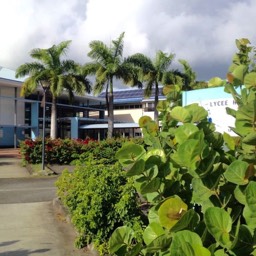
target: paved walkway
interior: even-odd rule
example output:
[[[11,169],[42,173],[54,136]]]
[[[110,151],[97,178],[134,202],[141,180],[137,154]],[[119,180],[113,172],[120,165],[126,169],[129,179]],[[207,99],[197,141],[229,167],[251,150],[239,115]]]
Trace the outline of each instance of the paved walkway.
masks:
[[[0,256],[29,256],[27,255],[40,256],[46,255],[51,256],[63,256],[90,255],[80,250],[76,250],[74,247],[75,232],[71,224],[66,222],[66,217],[62,208],[56,199],[49,202],[10,204],[5,204],[0,202],[0,218],[1,222],[0,229]],[[21,160],[18,149],[0,149],[0,179],[11,178],[31,177],[26,168],[21,166]]]

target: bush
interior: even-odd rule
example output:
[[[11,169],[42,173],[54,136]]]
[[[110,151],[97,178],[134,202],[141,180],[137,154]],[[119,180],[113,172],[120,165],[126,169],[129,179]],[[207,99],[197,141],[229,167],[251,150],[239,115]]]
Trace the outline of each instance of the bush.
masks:
[[[63,203],[68,209],[70,213],[72,221],[79,234],[76,244],[79,248],[93,242],[96,247],[103,252],[107,251],[106,243],[109,238],[111,233],[119,226],[126,225],[133,227],[138,233],[138,240],[142,224],[142,214],[139,209],[137,201],[137,196],[136,191],[129,180],[125,176],[124,172],[119,164],[107,165],[100,163],[89,157],[86,162],[80,162],[73,173],[63,172],[56,183],[58,189],[57,193]]]
[[[45,141],[45,162],[49,164],[69,164],[79,156],[83,151],[85,146],[90,144],[94,140],[88,139],[84,140],[78,139],[79,140],[71,139],[53,139],[47,138]],[[25,164],[28,163],[33,164],[37,164],[42,162],[42,140],[40,137],[35,140],[29,139],[20,142],[20,149],[22,158]]]
[[[53,139],[47,138],[45,141],[45,163],[52,164],[69,164],[73,161],[78,159],[85,160],[90,156],[88,155],[93,155],[93,158],[98,161],[106,164],[110,164],[115,162],[115,153],[123,144],[128,139],[109,139],[98,142],[91,139]],[[34,164],[38,164],[42,162],[42,138],[37,138],[36,140],[28,139],[20,142],[20,149],[22,158],[24,163]],[[143,139],[130,139],[138,144],[143,144]]]

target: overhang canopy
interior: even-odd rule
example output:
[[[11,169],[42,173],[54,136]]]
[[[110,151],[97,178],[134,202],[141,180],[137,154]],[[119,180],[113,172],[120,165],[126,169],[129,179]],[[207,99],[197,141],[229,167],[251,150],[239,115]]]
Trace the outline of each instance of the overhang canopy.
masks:
[[[122,129],[129,128],[140,128],[139,125],[140,124],[134,123],[115,123],[114,126],[114,128]],[[84,125],[80,126],[80,129],[106,129],[108,128],[108,124],[106,123],[104,124],[94,124]]]

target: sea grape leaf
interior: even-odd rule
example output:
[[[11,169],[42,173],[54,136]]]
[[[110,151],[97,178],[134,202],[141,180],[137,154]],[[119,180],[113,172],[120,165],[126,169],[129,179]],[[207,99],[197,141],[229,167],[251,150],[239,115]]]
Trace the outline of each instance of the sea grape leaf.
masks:
[[[160,223],[155,222],[151,222],[146,228],[143,233],[143,237],[144,241],[147,245],[149,244],[158,237],[164,234],[165,232],[163,228],[158,224]]]
[[[236,146],[234,138],[228,134],[229,133],[224,132],[223,137],[224,141],[229,149],[233,151],[235,150],[235,146]]]
[[[228,181],[238,185],[246,185],[248,182],[248,178],[246,177],[246,173],[249,166],[249,164],[245,162],[240,160],[236,160],[230,164],[224,174],[225,177]]]
[[[182,201],[180,197],[176,196],[174,196],[167,199],[163,202],[159,208],[158,212],[160,223],[162,226],[168,229],[172,228],[178,221],[187,210],[188,206]]]
[[[134,164],[138,159],[144,155],[146,151],[145,150],[142,146],[134,143],[127,143],[123,145],[122,148],[117,151],[116,156],[117,158],[123,166],[126,166]]]
[[[207,248],[203,247],[201,239],[198,234],[195,233],[188,230],[184,230],[178,232],[174,234],[173,239],[170,250],[170,255],[181,256],[210,256],[211,254],[209,250]]]
[[[195,125],[190,123],[187,123],[183,125],[178,127],[176,130],[175,134],[175,138],[177,142],[177,143],[181,144],[187,140],[190,136],[191,135],[199,130]]]
[[[202,204],[206,201],[208,201],[211,196],[215,194],[216,193],[204,185],[201,179],[199,178],[193,178],[192,181],[193,195],[192,200],[193,202],[198,204]]]
[[[184,214],[176,224],[171,228],[171,232],[177,232],[185,229],[193,231],[198,224],[200,219],[198,214],[192,209],[191,209],[184,213]]]
[[[231,245],[230,236],[229,232],[231,231],[232,225],[232,220],[230,216],[224,209],[216,207],[211,207],[205,210],[205,223],[207,228],[209,232],[216,240],[218,242],[223,246],[229,248]]]
[[[244,84],[248,89],[252,87],[256,87],[256,72],[251,72],[247,74],[246,73],[244,80]]]
[[[248,134],[248,135],[243,138],[242,142],[249,145],[256,145],[256,132],[254,131],[252,131],[252,132]]]
[[[143,172],[145,168],[145,163],[144,159],[140,159],[134,163],[130,169],[129,168],[126,174],[127,177],[135,176],[136,175],[140,175],[142,172],[143,174]]]
[[[254,181],[250,181],[245,190],[245,194],[246,202],[249,207],[252,211],[256,212],[256,182]]]
[[[215,77],[211,78],[208,82],[208,87],[212,87],[223,86],[225,83],[226,82],[222,79],[218,77]]]
[[[109,241],[109,246],[111,254],[115,253],[123,247],[126,248],[131,242],[133,238],[134,234],[133,230],[130,227],[126,226],[121,226],[123,227],[118,227],[112,234]]]
[[[151,120],[152,122],[152,118],[149,116],[142,116],[139,120],[139,126],[142,128],[146,126]]]
[[[144,194],[148,193],[157,192],[159,190],[161,183],[161,182],[160,178],[157,177],[149,181],[143,183],[141,187],[141,193]]]
[[[207,118],[208,114],[208,113],[204,108],[200,106],[196,103],[195,103],[188,105],[184,107],[187,111],[188,110],[192,117],[191,121],[192,123],[196,123],[201,121]]]
[[[192,119],[192,117],[189,111],[183,107],[178,106],[174,108],[173,108],[170,113],[171,117],[176,120],[183,123],[187,123],[191,121]]]

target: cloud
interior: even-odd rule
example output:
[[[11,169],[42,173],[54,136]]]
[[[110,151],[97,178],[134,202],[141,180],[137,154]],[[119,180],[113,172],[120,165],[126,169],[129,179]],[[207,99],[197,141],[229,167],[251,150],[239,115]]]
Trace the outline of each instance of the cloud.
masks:
[[[212,1],[198,0],[189,1],[149,0],[57,0],[46,0],[42,1],[32,0],[2,0],[1,5],[1,13],[0,20],[1,24],[0,59],[0,65],[10,68],[15,69],[21,64],[31,60],[28,53],[34,48],[46,48],[65,40],[73,40],[67,57],[83,63],[89,60],[87,56],[89,49],[89,42],[93,40],[101,40],[108,44],[125,31],[124,46],[125,55],[141,52],[153,58],[157,49],[176,54],[176,60],[174,64],[178,67],[178,59],[186,59],[197,73],[197,79],[202,80],[207,80],[214,76],[224,77],[235,51],[235,38],[248,37],[252,43],[255,38],[255,31],[253,23],[256,4],[255,0],[231,0],[227,1],[219,0]]]

